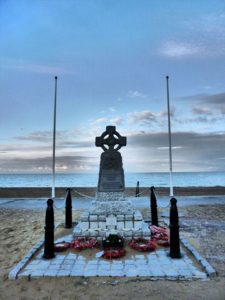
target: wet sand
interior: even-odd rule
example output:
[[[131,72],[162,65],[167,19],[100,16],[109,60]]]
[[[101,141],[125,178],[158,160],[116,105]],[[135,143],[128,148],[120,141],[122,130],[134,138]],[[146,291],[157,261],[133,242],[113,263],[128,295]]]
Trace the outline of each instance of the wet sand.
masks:
[[[0,188],[0,198],[32,198],[49,197],[51,194],[51,188],[43,187],[39,188],[35,187],[31,188],[24,187],[22,188]],[[221,195],[225,195],[225,186],[216,186],[212,187],[174,187],[174,194],[177,196],[204,196]],[[79,197],[83,195],[91,196],[95,196],[96,192],[96,188],[92,187],[72,187],[72,197]],[[169,188],[165,187],[160,187],[155,189],[157,195],[161,196],[165,196],[169,195]],[[64,197],[66,194],[66,188],[56,188],[56,197]],[[130,188],[126,188],[125,193],[126,196],[134,196],[136,188],[131,186]],[[140,187],[140,194],[143,196],[149,196],[149,187]]]

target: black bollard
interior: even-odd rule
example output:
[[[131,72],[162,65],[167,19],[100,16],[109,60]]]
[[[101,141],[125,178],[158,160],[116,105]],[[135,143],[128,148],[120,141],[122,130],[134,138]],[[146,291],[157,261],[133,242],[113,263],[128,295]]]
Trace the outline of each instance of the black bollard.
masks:
[[[171,202],[170,213],[170,254],[169,254],[171,258],[181,258],[180,249],[179,229],[179,221],[177,205],[176,206],[177,200],[174,198],[172,198],[170,202]]]
[[[72,205],[71,190],[68,188],[67,190],[65,210],[65,228],[72,228]]]
[[[150,195],[151,203],[151,221],[152,225],[158,226],[158,220],[157,205],[157,200],[155,195],[154,190],[155,189],[153,185],[150,189],[151,191],[151,197]]]
[[[54,250],[54,218],[53,201],[52,199],[48,199],[47,201],[47,205],[45,221],[45,234],[44,247],[44,251],[43,258],[48,259],[55,257]]]
[[[139,191],[140,193],[139,188],[139,181],[137,181],[136,192],[135,193],[135,197],[139,197]]]

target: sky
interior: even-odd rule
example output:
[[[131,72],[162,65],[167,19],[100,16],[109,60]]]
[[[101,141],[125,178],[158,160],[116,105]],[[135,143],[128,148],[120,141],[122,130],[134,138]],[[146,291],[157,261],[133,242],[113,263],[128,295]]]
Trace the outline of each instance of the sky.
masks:
[[[54,87],[54,76],[58,76],[57,105],[56,171],[65,173],[74,172],[98,172],[101,150],[95,146],[95,137],[101,135],[107,125],[114,125],[120,134],[127,137],[127,146],[120,149],[125,172],[168,172],[169,166],[167,113],[166,76],[169,75],[173,164],[173,170],[178,172],[199,171],[225,171],[225,26],[225,0],[170,0],[58,0],[0,0],[0,173],[50,173],[52,166],[52,142]]]

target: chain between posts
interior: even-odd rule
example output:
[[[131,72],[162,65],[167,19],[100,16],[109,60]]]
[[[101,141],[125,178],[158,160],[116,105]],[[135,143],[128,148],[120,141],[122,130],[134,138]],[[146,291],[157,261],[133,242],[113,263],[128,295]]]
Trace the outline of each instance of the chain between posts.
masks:
[[[148,188],[144,190],[143,191],[138,193],[137,196],[139,196],[147,191],[149,191],[149,188]]]
[[[160,208],[166,208],[170,206],[170,205],[169,201],[168,204],[166,206],[158,205],[158,204],[156,205]],[[148,192],[150,188],[148,188],[146,189],[136,195],[140,195],[146,192],[147,190]]]
[[[80,195],[81,196],[87,197],[88,198],[93,199],[93,197],[87,195],[79,192],[78,191],[73,189],[73,191]]]
[[[65,196],[64,203],[63,201],[62,205],[58,206],[57,207],[55,203],[53,204],[54,208],[59,209],[63,209],[61,208],[65,207],[66,198]]]
[[[85,194],[73,189],[73,193],[74,192],[81,196],[91,199],[93,199],[93,196],[90,196]],[[57,209],[63,209],[61,208],[65,207],[66,198],[65,197],[63,204],[59,206],[56,206],[54,202],[54,207]],[[136,195],[140,195],[139,196],[143,194],[148,191],[149,191],[150,188],[146,188],[146,189]],[[158,207],[162,208],[166,208],[169,207],[170,203],[169,203],[165,206],[158,205]]]
[[[65,207],[66,200],[66,196],[64,199],[64,201],[60,206],[56,206],[55,202],[54,204],[53,204],[56,209],[61,209]],[[87,198],[93,199],[93,197],[87,195],[79,192],[76,190],[72,190],[78,194]]]

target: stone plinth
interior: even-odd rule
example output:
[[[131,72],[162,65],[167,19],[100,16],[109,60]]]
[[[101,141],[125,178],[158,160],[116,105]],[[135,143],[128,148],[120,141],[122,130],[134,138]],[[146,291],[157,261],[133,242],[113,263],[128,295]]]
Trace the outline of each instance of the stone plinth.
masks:
[[[103,213],[99,214],[89,213],[86,212],[81,215],[80,223],[76,227],[74,231],[74,236],[97,237],[102,238],[107,236],[110,234],[118,234],[126,238],[131,239],[134,237],[141,237],[150,238],[150,231],[147,224],[143,221],[141,213],[138,211],[133,211],[133,213],[127,214],[109,214],[107,215]]]

